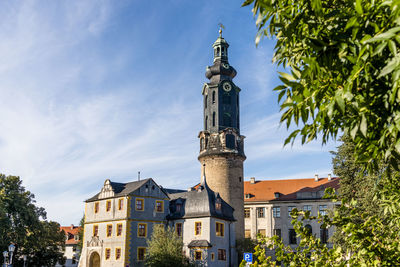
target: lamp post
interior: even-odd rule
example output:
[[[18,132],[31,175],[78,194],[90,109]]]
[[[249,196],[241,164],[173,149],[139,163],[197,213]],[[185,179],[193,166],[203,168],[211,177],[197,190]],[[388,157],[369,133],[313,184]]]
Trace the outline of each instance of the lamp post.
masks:
[[[13,254],[15,249],[15,245],[14,244],[10,244],[8,248],[8,251],[5,251],[3,252],[4,264],[3,266],[6,267],[10,267],[12,266]]]

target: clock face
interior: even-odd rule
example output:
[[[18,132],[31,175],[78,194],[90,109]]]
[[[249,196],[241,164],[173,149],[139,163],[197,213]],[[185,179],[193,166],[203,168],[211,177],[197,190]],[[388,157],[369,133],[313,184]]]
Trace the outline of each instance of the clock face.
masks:
[[[222,63],[222,66],[226,69],[230,68],[229,67],[229,64],[225,63]]]
[[[225,82],[222,87],[223,87],[223,89],[227,92],[229,92],[232,88],[231,84],[227,82]]]

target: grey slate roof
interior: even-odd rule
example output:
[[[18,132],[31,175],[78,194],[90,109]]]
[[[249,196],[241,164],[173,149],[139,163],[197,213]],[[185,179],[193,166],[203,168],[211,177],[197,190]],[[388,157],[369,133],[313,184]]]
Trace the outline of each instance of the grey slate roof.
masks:
[[[219,194],[211,190],[208,186],[206,182],[203,182],[197,190],[184,192],[181,193],[169,194],[170,200],[170,212],[167,219],[171,220],[184,218],[207,217],[214,217],[219,218],[230,221],[234,221],[233,213],[234,209],[219,196]],[[217,201],[221,203],[221,209],[219,210],[216,209],[216,205]],[[178,211],[177,206],[181,205],[180,211]]]
[[[151,179],[152,178],[126,183],[121,183],[113,182],[109,181],[113,189],[115,195],[113,196],[116,197],[126,196],[128,195],[136,190],[146,183],[147,181]],[[99,199],[98,197],[100,194],[100,192],[85,201],[88,202],[95,201]]]
[[[198,247],[212,247],[212,245],[206,240],[192,240],[188,245],[189,248]]]

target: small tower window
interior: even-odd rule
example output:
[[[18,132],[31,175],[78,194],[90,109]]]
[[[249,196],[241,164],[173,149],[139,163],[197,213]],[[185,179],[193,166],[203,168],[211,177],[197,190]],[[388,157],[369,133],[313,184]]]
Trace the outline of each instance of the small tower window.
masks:
[[[215,104],[215,91],[213,91],[212,96],[212,103]]]
[[[205,130],[209,130],[207,129],[208,125],[208,116],[206,116],[205,121],[205,128],[204,126]]]
[[[200,150],[203,150],[204,148],[204,138],[201,138],[200,141]]]
[[[222,56],[225,56],[225,47],[222,47]]]
[[[221,56],[220,55],[220,47],[217,47],[217,57]]]
[[[205,97],[205,103],[204,104],[205,108],[207,108],[208,96],[207,94]]]
[[[214,128],[215,124],[215,118],[216,114],[214,111],[213,114],[212,125]]]

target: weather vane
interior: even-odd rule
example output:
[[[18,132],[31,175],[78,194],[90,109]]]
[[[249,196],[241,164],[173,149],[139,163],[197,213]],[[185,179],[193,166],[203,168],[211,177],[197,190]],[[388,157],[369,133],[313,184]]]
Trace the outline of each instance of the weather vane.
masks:
[[[222,23],[218,23],[219,27],[220,27],[219,32],[221,38],[222,36],[222,29],[225,29],[224,25]]]

